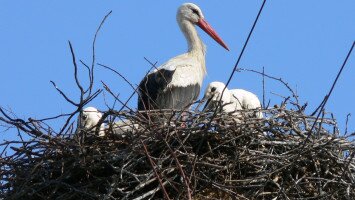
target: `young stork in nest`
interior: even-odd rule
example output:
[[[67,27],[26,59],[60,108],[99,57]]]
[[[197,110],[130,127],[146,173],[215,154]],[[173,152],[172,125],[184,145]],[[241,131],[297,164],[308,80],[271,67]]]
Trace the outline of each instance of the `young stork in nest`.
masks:
[[[95,134],[96,132],[96,128],[98,125],[99,121],[102,117],[102,113],[99,111],[94,107],[85,107],[80,114],[78,119],[80,128],[88,132],[88,133]],[[123,135],[127,133],[136,131],[139,127],[139,125],[130,121],[130,120],[125,119],[127,120],[123,120],[106,124],[102,123],[100,126],[98,134],[101,138],[107,134],[105,132],[109,130],[109,129],[113,131],[111,132],[116,135]]]
[[[188,43],[188,51],[185,53],[172,58],[143,78],[139,85],[138,104],[138,110],[171,109],[181,110],[186,108],[198,98],[203,80],[206,73],[205,58],[206,49],[197,32],[195,25],[199,26],[203,30],[225,49],[229,50],[227,46],[209,24],[205,21],[204,16],[200,8],[196,5],[192,3],[185,3],[178,8],[177,15],[177,21]]]
[[[234,89],[230,90],[226,88],[224,83],[220,82],[211,82],[205,91],[205,94],[202,101],[207,101],[205,105],[205,109],[213,111],[216,107],[221,106],[220,111],[227,113],[233,113],[233,115],[240,115],[236,111],[246,109],[261,109],[261,103],[256,95],[248,91],[241,89]],[[263,118],[263,115],[261,111],[257,111],[254,116],[258,118]],[[224,87],[225,88],[224,92],[223,91]],[[222,97],[222,92],[223,92],[223,96]]]
[[[81,112],[78,119],[80,128],[90,133],[95,134],[96,130],[96,128],[100,119],[102,118],[102,113],[98,111],[95,107],[85,107]],[[100,137],[105,136],[105,127],[103,123],[100,126],[99,131],[98,133]]]

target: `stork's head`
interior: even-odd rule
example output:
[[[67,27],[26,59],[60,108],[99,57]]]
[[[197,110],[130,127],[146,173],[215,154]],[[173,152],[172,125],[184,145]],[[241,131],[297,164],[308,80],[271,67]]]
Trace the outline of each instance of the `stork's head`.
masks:
[[[199,20],[204,18],[204,16],[200,8],[196,5],[192,3],[183,3],[179,8],[177,14],[177,18],[181,20],[187,20],[193,23],[193,24],[197,24]]]
[[[227,87],[225,90],[224,90],[225,86],[225,84],[221,82],[211,82],[208,86],[206,90],[204,95],[203,100],[208,100],[207,104],[210,102],[217,102],[221,100],[222,102],[222,104],[229,103],[231,98],[231,94]],[[223,97],[222,95],[222,91],[223,93]],[[221,95],[222,97],[221,99]]]
[[[183,3],[179,8],[177,12],[177,19],[180,24],[183,21],[188,21],[198,26],[214,39],[214,40],[222,46],[227,50],[229,51],[229,49],[225,43],[223,41],[218,35],[217,33],[209,24],[204,18],[204,16],[200,8],[196,5],[192,3]]]
[[[82,112],[80,113],[79,118],[80,116],[79,122],[80,120],[80,127],[86,130],[90,130],[95,131],[95,129],[94,127],[98,124],[100,119],[102,118],[102,114],[94,107],[86,107],[88,108],[84,108]],[[99,136],[100,135],[101,137],[104,133],[103,132],[103,123],[100,128]]]

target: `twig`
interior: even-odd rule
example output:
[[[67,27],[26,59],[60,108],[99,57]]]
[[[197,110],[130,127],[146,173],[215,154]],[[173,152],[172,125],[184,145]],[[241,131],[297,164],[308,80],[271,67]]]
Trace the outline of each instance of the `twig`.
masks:
[[[54,87],[62,96],[63,97],[64,97],[66,101],[67,101],[73,105],[77,107],[80,105],[76,103],[70,99],[65,95],[63,91],[62,91],[56,86],[55,82],[51,81],[50,81]]]
[[[165,142],[175,161],[177,166],[178,166],[180,172],[185,184],[187,191],[187,195],[189,200],[192,200],[191,191],[189,184],[190,182],[187,178],[187,176],[185,174],[184,170],[183,170],[181,165],[175,153],[171,148],[169,144],[164,140]]]
[[[94,38],[92,44],[92,56],[91,73],[90,80],[89,91],[89,95],[87,96],[90,96],[94,81],[94,67],[96,62],[95,49],[96,40],[99,32],[101,28],[105,22],[106,20],[112,12],[113,11],[109,11],[109,13],[105,15],[105,16],[101,22],[95,33]]]
[[[84,90],[80,83],[80,81],[78,79],[78,69],[77,65],[74,51],[72,45],[70,41],[68,41],[68,42],[70,49],[72,57],[72,61],[74,68],[74,76],[76,84],[80,91],[80,103],[83,100]],[[52,84],[55,84],[52,82],[51,80]]]
[[[293,97],[295,98],[296,102],[296,104],[299,104],[298,96],[294,90],[290,87],[288,83],[286,82],[281,78],[277,78],[270,75],[265,74],[264,72],[260,72],[255,70],[242,68],[240,68],[237,70],[251,72],[259,74],[263,76],[264,77],[266,77],[280,82],[291,92]]]
[[[102,81],[101,82],[103,85],[105,90],[109,92],[113,97],[123,105],[132,112],[134,112],[133,109],[132,109],[124,104],[125,103],[121,101],[118,97],[119,96],[116,96],[106,84]]]
[[[347,135],[348,131],[348,122],[351,115],[349,112],[346,117],[345,129],[344,136],[345,137]]]
[[[264,67],[263,65],[263,70],[262,74],[263,74],[262,78],[262,82],[263,94],[263,108],[267,108],[265,106],[265,72]]]
[[[170,200],[169,196],[166,190],[165,189],[165,188],[161,179],[156,169],[155,168],[155,164],[153,160],[151,158],[151,156],[150,156],[146,146],[142,140],[140,141],[143,146],[145,154],[149,161],[154,172],[156,177],[158,180],[162,190],[163,190],[164,195],[166,199]]]

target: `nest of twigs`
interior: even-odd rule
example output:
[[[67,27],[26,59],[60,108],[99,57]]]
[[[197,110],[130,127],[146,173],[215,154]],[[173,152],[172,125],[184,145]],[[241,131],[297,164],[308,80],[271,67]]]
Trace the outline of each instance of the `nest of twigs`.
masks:
[[[355,195],[354,175],[355,165],[353,158],[354,146],[346,137],[340,137],[336,124],[333,119],[322,118],[315,121],[315,117],[304,115],[302,111],[294,111],[283,108],[263,110],[265,119],[259,119],[246,117],[236,121],[233,115],[209,113],[189,113],[188,117],[184,116],[185,122],[181,122],[180,118],[173,118],[169,121],[149,123],[135,113],[124,112],[116,113],[111,111],[105,116],[123,117],[139,124],[139,128],[120,135],[112,133],[108,128],[106,136],[100,137],[90,134],[74,134],[36,136],[32,134],[29,140],[8,142],[3,145],[21,144],[11,148],[14,152],[11,156],[1,155],[1,170],[2,184],[0,188],[2,198],[11,199],[143,199],[348,199]]]

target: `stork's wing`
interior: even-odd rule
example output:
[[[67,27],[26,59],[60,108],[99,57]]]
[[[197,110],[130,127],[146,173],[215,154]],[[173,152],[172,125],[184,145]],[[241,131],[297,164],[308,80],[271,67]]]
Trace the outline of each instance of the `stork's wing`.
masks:
[[[152,73],[154,73],[159,70],[164,69],[170,71],[174,71],[178,68],[187,64],[190,63],[190,64],[195,62],[195,59],[187,54],[181,54],[181,55],[174,57],[170,59],[154,70],[153,71]]]
[[[200,85],[198,84],[191,84],[193,85],[181,86],[173,86],[169,87],[164,91],[158,94],[158,97],[156,101],[159,106],[159,108],[164,109],[175,109],[180,110],[185,109],[192,103],[197,99],[200,91]]]
[[[200,90],[200,84],[195,81],[190,75],[185,75],[189,73],[180,74],[179,76],[176,72],[183,68],[178,67],[175,71],[171,71],[164,69],[159,69],[151,73],[142,80],[139,87],[138,110],[168,109],[184,109],[190,104],[194,102],[198,97]],[[191,83],[187,82],[189,81],[194,81]],[[173,82],[178,84],[172,84]]]
[[[138,101],[138,110],[165,109],[183,109],[197,99],[200,91],[200,85],[203,79],[204,73],[200,72],[196,58],[192,57],[187,54],[183,54],[171,59],[156,69],[143,79],[139,86],[140,90],[139,91],[140,95]]]
[[[162,92],[166,89],[168,84],[172,81],[172,77],[175,71],[171,71],[163,69],[159,69],[149,74],[140,82],[138,92],[138,110],[150,110],[159,109],[160,107],[157,101],[157,100]]]
[[[245,107],[242,109],[251,109],[260,108],[261,106],[261,104],[259,98],[253,93],[243,89],[234,89],[229,91],[233,94],[233,101],[237,102],[241,107]]]

